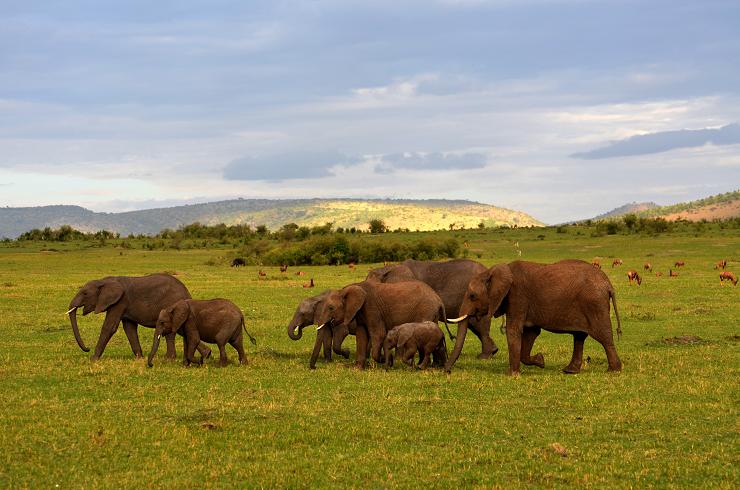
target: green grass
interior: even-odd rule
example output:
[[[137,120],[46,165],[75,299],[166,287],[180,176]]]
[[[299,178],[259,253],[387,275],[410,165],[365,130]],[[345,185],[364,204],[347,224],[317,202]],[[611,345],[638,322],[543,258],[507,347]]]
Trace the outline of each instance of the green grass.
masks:
[[[56,244],[57,252],[42,252],[43,244],[0,247],[0,332],[3,348],[0,358],[1,407],[0,487],[279,487],[576,487],[738,487],[738,447],[740,287],[720,287],[713,263],[726,257],[729,271],[740,272],[740,238],[736,230],[713,230],[705,235],[686,232],[652,237],[629,235],[592,237],[569,228],[567,234],[548,229],[453,232],[469,244],[469,255],[489,265],[518,259],[516,241],[524,259],[547,262],[564,258],[601,259],[616,288],[624,334],[616,346],[625,366],[622,374],[607,374],[604,351],[590,338],[583,353],[591,359],[578,376],[560,374],[570,358],[572,337],[543,332],[534,347],[545,354],[546,369],[523,366],[521,378],[508,378],[505,342],[496,322],[491,334],[503,350],[488,362],[474,358],[481,346],[472,335],[452,374],[371,368],[361,373],[348,367],[352,361],[319,362],[315,372],[306,368],[315,333],[307,328],[303,340],[293,343],[284,331],[298,301],[308,295],[364,278],[371,267],[292,267],[284,277],[272,266],[267,280],[257,280],[257,267],[229,268],[225,259],[231,250],[149,251]],[[258,338],[258,347],[245,343],[250,365],[236,366],[236,352],[227,347],[232,365],[221,370],[213,363],[188,369],[159,355],[152,370],[133,358],[121,328],[95,364],[77,347],[64,311],[78,287],[91,278],[121,274],[138,275],[159,271],[177,272],[196,298],[227,297],[244,309],[248,328]],[[666,275],[645,274],[642,287],[628,287],[625,272],[632,267],[641,272],[645,260]],[[79,317],[86,344],[96,342],[103,316]],[[662,340],[683,335],[699,336],[704,342],[681,344]],[[676,279],[666,276],[675,259],[687,262]],[[152,329],[138,329],[145,352],[151,347]],[[312,276],[318,285],[314,291],[300,287]],[[611,257],[622,257],[626,265],[611,269]],[[568,455],[560,456],[552,447],[553,442],[564,446]],[[308,272],[303,278],[292,274],[298,269]]]

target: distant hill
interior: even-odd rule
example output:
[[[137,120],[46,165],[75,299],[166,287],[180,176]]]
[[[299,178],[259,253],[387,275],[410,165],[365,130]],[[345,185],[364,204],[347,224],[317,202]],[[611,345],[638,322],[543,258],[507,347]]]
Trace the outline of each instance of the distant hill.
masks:
[[[597,216],[592,219],[599,220],[620,217],[626,214],[633,213],[637,213],[660,207],[655,202],[644,202],[640,203],[632,202],[616,208],[606,213]]]
[[[238,199],[217,202],[117,213],[99,213],[77,206],[55,206],[12,208],[0,208],[0,237],[14,238],[30,229],[56,228],[65,224],[84,232],[93,232],[103,229],[119,233],[124,236],[131,234],[155,234],[166,228],[173,229],[196,222],[209,225],[224,223],[228,225],[237,224],[264,225],[273,230],[287,223],[294,222],[301,226],[314,226],[333,221],[335,227],[366,229],[369,221],[376,218],[383,219],[389,229],[406,228],[413,230],[432,230],[464,227],[473,228],[483,221],[486,226],[542,226],[541,222],[522,212],[464,200],[385,200],[333,199],[271,200],[263,199]]]
[[[633,213],[640,217],[661,217],[670,221],[681,219],[692,221],[726,219],[740,217],[740,190],[729,192],[693,201],[664,206],[658,206],[653,203],[631,203],[594,218],[596,220],[617,218],[629,213]]]

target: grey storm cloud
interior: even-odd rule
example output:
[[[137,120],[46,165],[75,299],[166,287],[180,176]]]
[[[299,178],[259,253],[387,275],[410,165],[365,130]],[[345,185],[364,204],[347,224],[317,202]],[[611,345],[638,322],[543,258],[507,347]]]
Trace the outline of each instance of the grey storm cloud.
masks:
[[[337,165],[350,163],[348,157],[337,152],[329,151],[325,152],[291,152],[262,156],[256,156],[240,158],[232,161],[224,168],[223,177],[228,180],[266,180],[273,181],[277,180],[300,179],[327,177],[332,175],[329,169]]]
[[[714,129],[682,130],[660,132],[634,136],[626,139],[614,142],[608,146],[585,152],[572,154],[571,157],[582,159],[599,159],[659,153],[681,148],[699,147],[709,143],[716,145],[725,145],[740,144],[740,126],[736,123]]]
[[[384,155],[381,159],[386,166],[380,168],[385,171],[388,166],[397,169],[434,170],[465,169],[481,168],[485,166],[487,159],[485,155],[480,153],[447,154],[436,152],[432,153],[399,153]]]

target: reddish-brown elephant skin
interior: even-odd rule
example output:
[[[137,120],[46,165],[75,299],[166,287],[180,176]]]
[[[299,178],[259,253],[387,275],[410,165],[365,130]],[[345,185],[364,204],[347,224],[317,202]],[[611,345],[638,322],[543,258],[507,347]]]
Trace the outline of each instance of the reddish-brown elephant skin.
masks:
[[[458,317],[469,282],[476,275],[488,269],[484,265],[474,261],[465,259],[453,260],[444,262],[426,261],[419,261],[410,259],[396,265],[392,265],[372,270],[368,274],[366,280],[390,283],[412,280],[419,280],[430,286],[439,296],[442,300],[448,317],[453,318]],[[479,360],[489,358],[498,352],[498,347],[490,336],[490,316],[478,319],[471,319],[468,323],[468,327],[481,342],[481,352],[478,356]]]
[[[137,330],[138,325],[154,328],[160,311],[182,299],[189,299],[191,296],[184,284],[171,275],[161,273],[138,277],[113,276],[87,282],[71,300],[68,312],[76,341],[83,351],[89,352],[80,335],[75,311],[82,306],[83,316],[93,312],[97,313],[106,312],[100,335],[91,360],[96,360],[101,356],[107,344],[121,322],[135,357],[143,357]],[[167,358],[175,359],[175,333],[166,336],[167,348]],[[201,344],[197,346],[202,356],[207,357],[212,353],[207,346]]]
[[[474,317],[506,315],[506,332],[509,355],[509,374],[517,375],[520,371],[520,364],[544,366],[544,359],[541,353],[531,357],[531,349],[536,338],[542,329],[557,333],[570,333],[574,339],[574,347],[571,362],[563,371],[567,373],[578,373],[582,367],[583,344],[588,335],[602,344],[606,352],[609,371],[621,371],[622,365],[614,345],[610,315],[610,299],[613,304],[617,321],[617,333],[622,334],[613,286],[604,272],[581,260],[566,260],[552,264],[542,264],[524,261],[517,261],[496,266],[478,275],[471,280],[460,312],[461,316]],[[446,365],[448,373],[460,354],[466,331],[467,318],[460,321],[456,345]]]

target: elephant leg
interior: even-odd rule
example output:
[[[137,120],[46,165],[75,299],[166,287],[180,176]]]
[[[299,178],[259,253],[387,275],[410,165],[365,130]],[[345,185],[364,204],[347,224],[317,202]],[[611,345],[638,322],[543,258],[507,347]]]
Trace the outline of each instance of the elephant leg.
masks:
[[[342,344],[344,340],[348,335],[347,330],[345,329],[341,329],[332,335],[332,344],[334,353],[340,355],[346,359],[349,359],[350,355],[350,352],[348,348],[342,348]]]
[[[240,334],[229,342],[232,347],[237,351],[240,365],[244,365],[247,364],[247,360],[245,352],[243,346],[243,337],[241,334],[241,329],[239,330]]]
[[[518,376],[520,373],[521,349],[524,319],[520,317],[515,316],[508,319],[506,332],[510,367],[509,370],[509,374],[513,376]]]
[[[405,348],[401,357],[402,357],[402,361],[410,367],[413,367],[413,363],[414,357],[416,353],[416,349],[414,348]]]
[[[573,332],[574,345],[572,358],[568,366],[563,369],[563,372],[569,374],[576,374],[580,372],[582,366],[583,356],[583,348],[584,342],[587,336],[586,332]]]
[[[420,363],[418,367],[421,370],[425,370],[429,364],[431,355],[429,351],[425,351],[427,352],[424,352],[423,359]]]
[[[537,353],[533,358],[531,355],[531,351],[534,343],[537,337],[541,332],[540,327],[525,327],[522,334],[521,361],[523,365],[534,365],[544,369],[544,358],[542,353]]]
[[[220,355],[219,366],[223,367],[227,366],[228,362],[225,346],[224,344],[219,344],[218,346]]]
[[[325,327],[318,331],[317,330],[317,334],[312,352],[309,363],[309,369],[316,369],[316,362],[318,358],[321,348],[324,342],[324,338],[329,335],[328,334],[325,329],[328,327]]]
[[[127,337],[133,353],[136,358],[143,358],[142,349],[139,340],[138,336],[137,327],[136,323],[126,319],[122,321],[124,331]]]
[[[477,359],[488,359],[497,353],[499,349],[498,347],[490,336],[490,317],[484,317],[480,324],[473,321],[470,322],[470,329],[480,341],[482,350]]]
[[[197,347],[197,349],[201,355],[202,360],[208,359],[211,355],[211,350],[207,345],[202,342],[198,342]],[[173,347],[174,345],[174,338],[173,340]]]
[[[372,357],[376,363],[383,363],[385,359],[381,355],[383,344],[384,339],[377,335],[373,335],[371,338],[371,351]]]
[[[322,349],[323,349],[324,358],[327,362],[332,360],[332,350],[333,336],[331,335],[325,334],[323,337]]]
[[[120,322],[123,309],[117,308],[116,310],[107,310],[105,319],[101,328],[101,332],[94,353],[90,358],[90,360],[95,360],[99,359],[112,336],[117,330]]]
[[[610,320],[607,312],[607,316],[600,321],[596,325],[589,334],[604,347],[606,353],[608,364],[608,371],[621,371],[622,367],[622,363],[617,353],[615,348]]]
[[[171,333],[166,335],[165,334],[166,346],[166,359],[172,360],[176,359],[176,352],[175,343],[176,333]]]
[[[360,369],[364,369],[367,357],[368,341],[368,335],[366,329],[358,326],[356,333],[357,352],[356,367]]]

